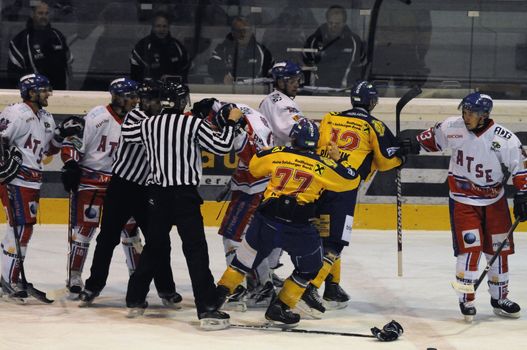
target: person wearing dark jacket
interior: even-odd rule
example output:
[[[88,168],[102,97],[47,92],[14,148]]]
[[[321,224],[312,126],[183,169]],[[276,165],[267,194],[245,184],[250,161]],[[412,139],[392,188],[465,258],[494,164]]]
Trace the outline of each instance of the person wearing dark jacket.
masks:
[[[241,17],[237,17],[233,19],[231,26],[231,32],[226,36],[225,40],[214,49],[208,63],[208,71],[215,83],[231,84],[239,78],[254,78],[267,76],[272,66],[272,56],[268,49],[263,45],[257,42],[255,36],[251,32],[250,25],[247,19]]]
[[[316,71],[311,73],[306,81],[311,85],[334,87],[343,88],[353,85],[355,81],[361,78],[361,63],[364,57],[364,51],[363,44],[359,36],[351,31],[351,30],[346,24],[346,10],[340,6],[335,5],[330,7],[326,13],[326,22],[317,29],[306,41],[304,48],[310,50],[303,53],[303,57],[304,63],[308,66],[316,66]]]
[[[146,78],[157,80],[161,79],[167,75],[181,76],[182,82],[187,82],[187,78],[191,63],[186,49],[180,41],[171,36],[170,29],[170,19],[167,13],[159,12],[154,16],[152,30],[150,34],[139,41],[135,46],[130,56],[131,74],[131,78],[136,81],[141,82]]]
[[[33,8],[31,17],[27,21],[26,28],[17,34],[9,43],[9,53],[7,69],[10,86],[16,87],[20,77],[32,73],[45,75],[49,80],[54,89],[63,90],[67,89],[68,85],[68,77],[70,74],[70,65],[73,59],[65,37],[61,32],[50,25],[49,18],[49,7],[47,3],[39,0]]]

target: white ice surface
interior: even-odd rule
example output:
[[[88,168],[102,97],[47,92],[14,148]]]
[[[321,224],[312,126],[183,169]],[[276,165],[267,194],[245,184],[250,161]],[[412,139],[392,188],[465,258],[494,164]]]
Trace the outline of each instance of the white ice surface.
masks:
[[[396,265],[396,240],[394,231],[369,231],[357,230],[353,232],[352,245],[343,251],[342,284],[351,297],[351,302],[347,309],[327,312],[323,320],[302,320],[298,328],[337,331],[369,334],[371,326],[381,327],[393,318],[403,325],[405,333],[398,341],[384,344],[374,339],[365,338],[232,329],[214,332],[206,332],[198,329],[188,273],[176,231],[172,232],[172,265],[178,290],[184,298],[182,311],[165,310],[153,289],[149,296],[150,306],[142,319],[126,319],[124,299],[127,281],[127,272],[121,247],[116,248],[107,286],[92,308],[78,308],[75,301],[58,301],[51,305],[45,305],[32,300],[26,305],[17,305],[0,301],[0,350],[42,349],[208,349],[212,350],[305,349],[428,349],[526,349],[525,334],[527,327],[527,315],[517,319],[502,319],[494,315],[490,306],[486,283],[479,289],[476,304],[478,313],[472,325],[465,323],[460,314],[456,295],[450,285],[454,278],[454,260],[449,232],[405,231],[403,243],[404,277],[397,277]],[[26,263],[27,279],[43,290],[48,291],[63,288],[66,271],[66,227],[57,225],[37,226],[28,251]],[[510,258],[510,298],[527,308],[527,239],[524,233],[517,233],[516,238],[516,254]],[[222,243],[214,227],[207,230],[212,272],[217,280],[225,268]],[[231,322],[254,322],[263,321],[264,310],[256,309],[244,313],[231,311]],[[286,254],[281,260],[286,264],[276,272],[283,277],[291,273],[291,265]],[[91,247],[83,278],[87,278],[93,251]]]

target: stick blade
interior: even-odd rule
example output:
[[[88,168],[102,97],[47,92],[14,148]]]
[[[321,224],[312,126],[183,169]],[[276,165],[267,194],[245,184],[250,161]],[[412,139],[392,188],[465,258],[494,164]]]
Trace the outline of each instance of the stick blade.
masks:
[[[469,294],[475,293],[475,289],[473,284],[463,284],[456,281],[455,282],[451,282],[451,285],[453,288],[455,290],[462,293]]]

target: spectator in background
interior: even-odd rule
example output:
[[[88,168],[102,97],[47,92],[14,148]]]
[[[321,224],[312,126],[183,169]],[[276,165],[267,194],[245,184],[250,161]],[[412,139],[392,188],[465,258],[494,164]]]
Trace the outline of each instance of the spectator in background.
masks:
[[[42,74],[49,78],[51,84],[55,89],[62,90],[66,90],[68,86],[68,77],[71,73],[70,66],[73,60],[71,53],[67,44],[65,36],[58,30],[51,27],[49,17],[49,6],[47,2],[43,1],[38,1],[33,8],[31,16],[27,21],[26,28],[16,35],[9,43],[9,56],[7,69],[11,87],[16,87],[20,77],[31,73],[37,73]]]
[[[249,22],[245,17],[235,17],[232,22],[231,27],[231,32],[226,36],[225,40],[216,47],[213,52],[208,64],[208,71],[216,83],[232,84],[238,78],[254,78],[267,76],[269,70],[272,66],[272,55],[266,47],[257,42]]]
[[[326,12],[326,22],[317,29],[307,40],[303,48],[313,50],[314,51],[304,52],[303,57],[304,63],[308,66],[316,66],[317,70],[309,73],[306,81],[311,85],[338,87],[347,87],[353,84],[356,80],[361,78],[361,65],[364,55],[363,43],[358,35],[352,32],[346,23],[347,17],[346,11],[342,6],[335,5],[328,8]]]
[[[136,44],[130,56],[131,72],[131,78],[136,81],[142,82],[146,77],[157,81],[167,75],[172,75],[181,76],[183,82],[187,82],[188,73],[191,63],[186,49],[181,42],[171,36],[170,29],[170,20],[169,15],[163,12],[159,12],[154,15],[151,33]]]

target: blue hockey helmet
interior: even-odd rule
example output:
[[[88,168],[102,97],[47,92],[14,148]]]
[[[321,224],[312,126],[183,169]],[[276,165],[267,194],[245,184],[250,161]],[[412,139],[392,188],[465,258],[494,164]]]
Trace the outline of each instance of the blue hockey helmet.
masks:
[[[128,78],[119,78],[112,81],[109,86],[109,92],[114,95],[125,97],[133,97],[137,96],[139,85],[136,81]]]
[[[357,107],[362,107],[370,111],[375,107],[378,101],[378,93],[375,87],[370,82],[366,81],[359,81],[355,83],[351,89],[350,97],[352,106]]]
[[[24,76],[20,78],[19,83],[19,88],[21,97],[25,100],[29,98],[29,90],[39,91],[43,91],[45,90],[52,91],[51,83],[47,77],[43,75],[39,74],[30,74]]]
[[[493,106],[493,102],[492,98],[488,95],[477,92],[474,92],[469,94],[465,97],[463,99],[459,104],[458,109],[463,110],[467,110],[475,112],[479,115],[484,115],[488,116],[492,110]]]
[[[290,132],[289,136],[293,145],[303,149],[311,150],[315,150],[317,146],[319,138],[319,131],[317,125],[313,122],[305,118],[302,118],[293,126]]]
[[[295,77],[299,76],[299,77],[303,78],[301,67],[297,64],[289,60],[281,61],[274,64],[271,70],[271,74],[275,82],[280,79],[286,80]]]

